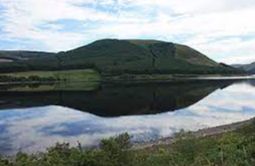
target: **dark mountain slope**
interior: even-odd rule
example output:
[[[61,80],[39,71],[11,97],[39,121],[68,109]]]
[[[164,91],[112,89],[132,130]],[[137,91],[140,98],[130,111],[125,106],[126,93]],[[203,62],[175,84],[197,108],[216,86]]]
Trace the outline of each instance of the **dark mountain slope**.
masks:
[[[54,53],[43,52],[29,51],[0,51],[0,58],[9,58],[15,60],[27,60],[41,57],[45,57],[53,55]]]
[[[57,61],[56,57],[54,53],[41,52],[29,51],[0,51],[0,72],[22,71],[33,70],[38,65],[39,65],[38,68],[41,69],[42,69],[43,63],[48,69],[48,67],[57,65]]]
[[[245,71],[252,74],[255,74],[255,62],[254,62],[250,64],[241,65],[241,64],[232,65],[233,67],[244,70]]]

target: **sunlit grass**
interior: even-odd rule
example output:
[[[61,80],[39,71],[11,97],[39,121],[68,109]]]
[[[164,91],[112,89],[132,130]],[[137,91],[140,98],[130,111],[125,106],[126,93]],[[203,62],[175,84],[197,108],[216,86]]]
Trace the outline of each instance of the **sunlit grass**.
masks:
[[[77,70],[72,70],[54,71],[36,71],[20,72],[10,73],[0,74],[0,76],[8,76],[18,78],[23,77],[28,78],[32,76],[36,76],[42,78],[52,78],[60,80],[71,81],[98,81],[100,80],[100,76],[99,73],[94,70],[90,69],[81,69]]]

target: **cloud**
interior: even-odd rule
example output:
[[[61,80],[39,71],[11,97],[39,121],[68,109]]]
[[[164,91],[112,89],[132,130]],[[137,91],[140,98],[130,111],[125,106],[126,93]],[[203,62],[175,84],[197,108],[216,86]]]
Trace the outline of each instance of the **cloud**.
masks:
[[[49,51],[57,51],[66,50],[103,38],[140,38],[145,39],[152,38],[187,44],[201,51],[213,59],[227,63],[246,63],[255,60],[253,56],[254,48],[250,47],[254,43],[255,29],[255,22],[252,21],[255,15],[255,1],[251,0],[244,0],[242,1],[232,0],[171,0],[98,0],[15,0],[0,0],[1,19],[0,24],[0,37],[6,40],[26,41],[34,41],[33,45],[28,43],[22,45],[21,49],[37,49]],[[16,43],[17,46],[8,47],[0,40],[0,48],[12,49],[17,47],[20,43]]]
[[[87,36],[80,33],[75,33],[71,31],[62,33],[60,30],[61,26],[52,24],[46,28],[41,28],[37,27],[40,25],[49,24],[48,23],[64,19],[72,19],[82,21],[91,20],[107,20],[107,14],[98,12],[92,9],[88,8],[84,9],[76,5],[82,2],[80,1],[73,1],[67,0],[61,1],[57,0],[53,1],[40,0],[36,1],[28,0],[17,0],[11,1],[1,0],[0,3],[3,9],[1,16],[3,17],[3,30],[5,33],[4,37],[13,39],[34,40],[38,42],[41,42],[45,45],[41,46],[46,49],[56,50],[68,49],[75,46],[81,42]]]

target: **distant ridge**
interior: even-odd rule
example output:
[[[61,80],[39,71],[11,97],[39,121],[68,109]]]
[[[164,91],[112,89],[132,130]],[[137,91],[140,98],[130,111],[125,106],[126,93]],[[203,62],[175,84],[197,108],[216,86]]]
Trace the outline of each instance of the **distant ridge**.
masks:
[[[240,69],[244,70],[249,73],[254,74],[255,74],[255,62],[254,62],[250,64],[241,65],[241,64],[232,65],[232,66],[238,68],[236,69]]]

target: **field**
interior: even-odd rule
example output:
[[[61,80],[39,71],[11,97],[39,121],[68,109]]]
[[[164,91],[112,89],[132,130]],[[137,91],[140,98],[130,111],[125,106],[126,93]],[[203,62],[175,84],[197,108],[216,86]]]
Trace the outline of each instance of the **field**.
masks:
[[[99,73],[93,70],[87,69],[75,70],[53,71],[34,71],[22,72],[10,73],[0,74],[0,78],[2,83],[1,91],[28,92],[49,91],[88,91],[96,89],[99,85],[101,80]]]
[[[5,76],[19,80],[22,78],[25,80],[30,80],[34,78],[45,79],[45,80],[49,79],[61,81],[70,82],[89,81],[100,81],[100,75],[96,71],[89,69],[82,69],[78,70],[72,70],[54,71],[34,71],[22,72],[8,73],[0,74],[0,76]]]

